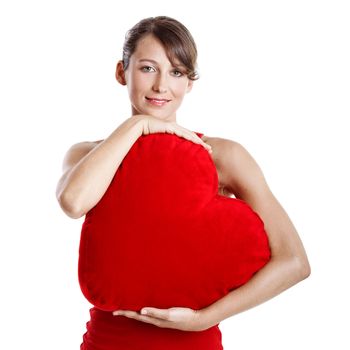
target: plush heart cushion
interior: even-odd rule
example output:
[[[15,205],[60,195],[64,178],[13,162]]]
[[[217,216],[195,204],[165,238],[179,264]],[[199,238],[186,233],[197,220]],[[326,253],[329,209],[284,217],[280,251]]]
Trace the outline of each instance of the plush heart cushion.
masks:
[[[242,200],[218,195],[218,176],[212,157],[202,146],[172,134],[156,133],[139,137],[128,152],[115,174],[109,187],[99,202],[86,215],[82,226],[79,250],[78,274],[81,290],[88,301],[103,311],[124,310],[139,310],[146,306],[168,308],[177,306],[200,309],[209,305],[245,283],[270,260],[270,249],[262,219]]]

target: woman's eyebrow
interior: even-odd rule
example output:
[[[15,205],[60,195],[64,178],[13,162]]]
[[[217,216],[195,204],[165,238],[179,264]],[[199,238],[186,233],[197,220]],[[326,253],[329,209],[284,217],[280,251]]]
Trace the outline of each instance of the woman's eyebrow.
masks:
[[[158,64],[158,62],[152,59],[151,59],[143,58],[145,59],[141,59],[137,62],[142,62],[146,61],[147,62],[151,62],[155,64]],[[179,64],[174,67],[184,67],[185,69],[185,66],[181,64]]]
[[[148,61],[146,62],[151,62],[157,64],[158,64],[158,62],[154,60],[150,59],[140,59],[139,62]]]

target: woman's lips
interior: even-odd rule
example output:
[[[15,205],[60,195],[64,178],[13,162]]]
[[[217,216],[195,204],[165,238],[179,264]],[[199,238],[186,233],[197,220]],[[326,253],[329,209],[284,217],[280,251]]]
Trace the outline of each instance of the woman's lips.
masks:
[[[151,104],[157,106],[162,106],[169,102],[169,100],[161,99],[154,99],[146,97],[146,101]]]

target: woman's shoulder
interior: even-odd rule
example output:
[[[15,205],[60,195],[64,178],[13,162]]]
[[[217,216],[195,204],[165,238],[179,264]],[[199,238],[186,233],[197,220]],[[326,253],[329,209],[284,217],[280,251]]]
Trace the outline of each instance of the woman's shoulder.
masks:
[[[245,164],[247,168],[253,163],[257,163],[253,157],[247,149],[239,141],[225,138],[203,135],[202,140],[212,146],[212,156],[217,165],[223,169],[226,168],[231,167],[240,167]]]
[[[225,138],[205,135],[203,135],[202,140],[212,146],[212,153],[211,155],[217,170],[220,184],[229,192],[235,195],[234,184],[240,181],[239,177],[245,177],[250,176],[249,172],[254,172],[254,163],[256,164],[254,159],[243,145],[238,141]]]
[[[225,138],[213,136],[209,136],[204,134],[201,137],[203,141],[212,146],[213,153],[212,155],[218,158],[228,156],[226,155],[230,154],[236,149],[243,147],[238,141],[233,140]]]

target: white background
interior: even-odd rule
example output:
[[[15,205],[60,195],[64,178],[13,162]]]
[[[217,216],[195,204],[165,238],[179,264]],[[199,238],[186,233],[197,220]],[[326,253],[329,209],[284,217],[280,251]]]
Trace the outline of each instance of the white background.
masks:
[[[178,112],[177,123],[194,131],[238,141],[244,145],[260,165],[272,190],[290,216],[304,243],[312,268],[310,277],[267,302],[220,323],[225,349],[349,349],[348,326],[350,288],[349,281],[349,129],[346,123],[349,116],[350,79],[349,24],[350,13],[347,1],[215,1],[207,4],[187,1],[31,1],[3,1],[0,6],[1,58],[0,68],[1,162],[1,226],[0,258],[1,278],[0,348],[5,349],[79,349],[91,306],[84,298],[78,285],[77,272],[78,250],[82,218],[74,221],[64,214],[54,196],[64,154],[73,143],[105,138],[131,114],[126,87],[117,84],[114,77],[115,63],[120,59],[125,32],[142,18],[160,15],[172,16],[185,24],[195,38],[199,52],[198,63],[201,76]]]

